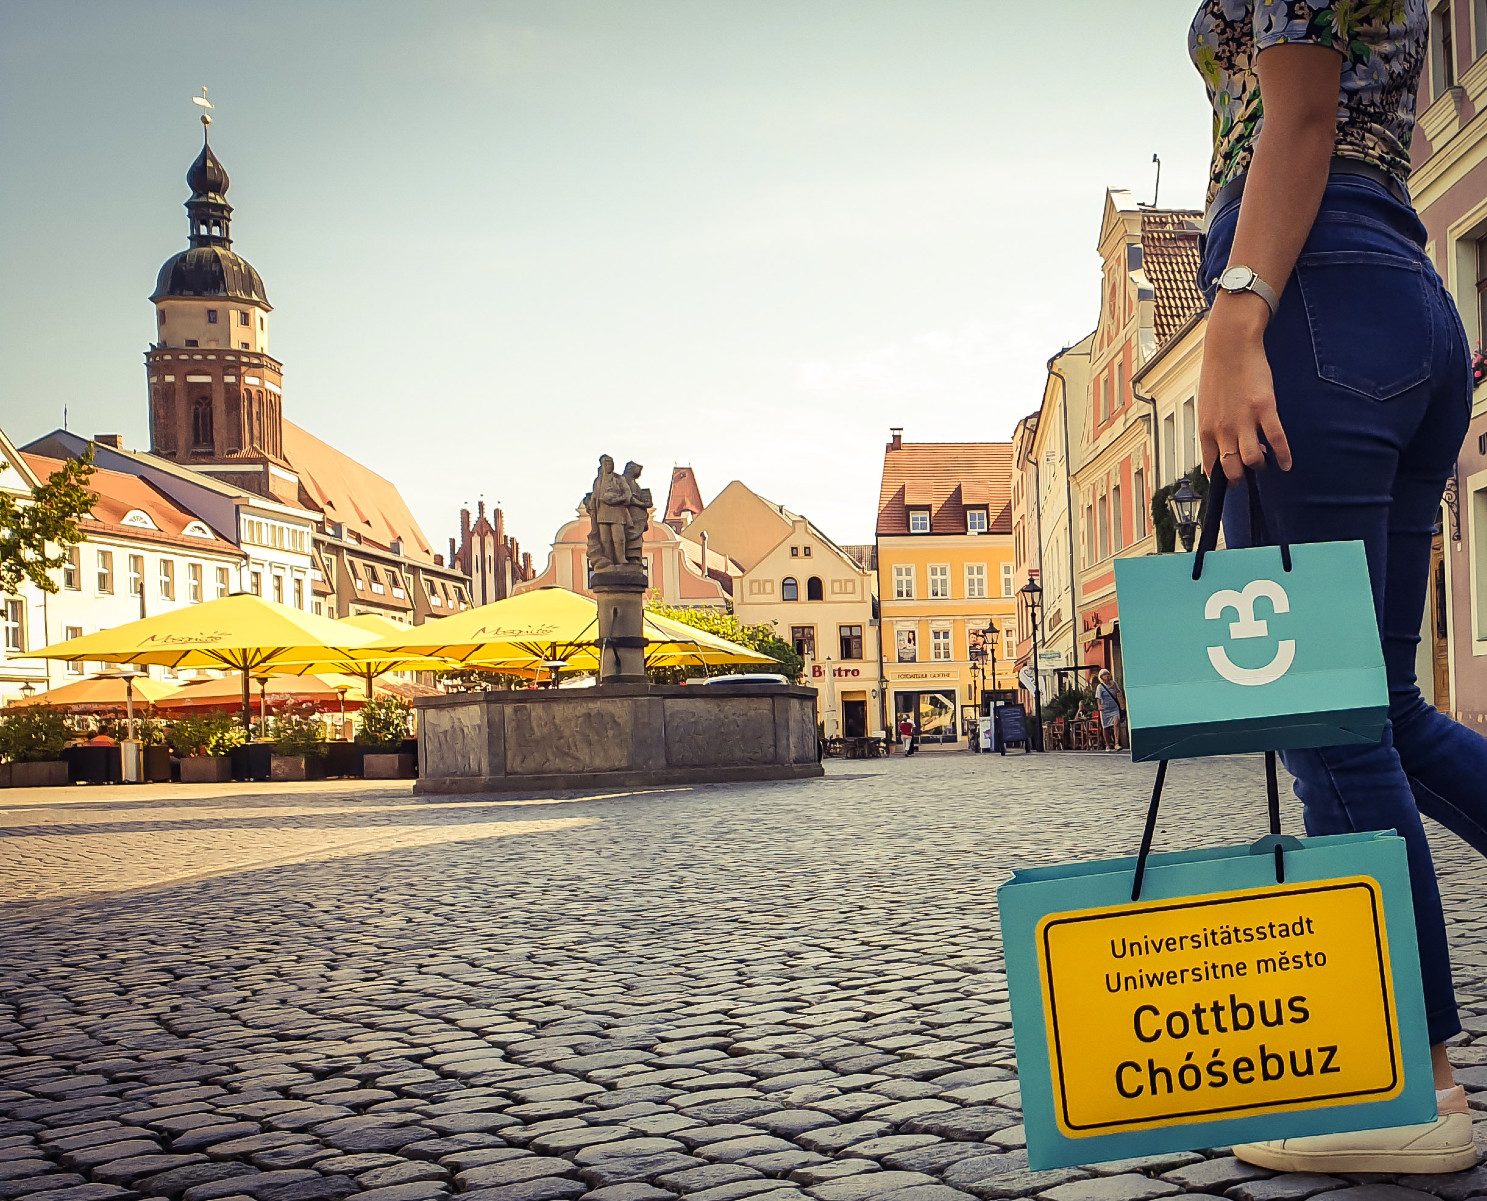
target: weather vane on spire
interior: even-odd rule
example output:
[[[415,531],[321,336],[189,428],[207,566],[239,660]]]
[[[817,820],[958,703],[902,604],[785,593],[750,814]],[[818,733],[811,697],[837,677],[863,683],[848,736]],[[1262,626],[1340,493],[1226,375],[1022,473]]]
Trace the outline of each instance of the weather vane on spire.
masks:
[[[210,125],[213,120],[209,112],[215,108],[208,98],[208,87],[204,84],[201,88],[201,96],[192,96],[192,102],[203,110],[200,119],[204,129]]]

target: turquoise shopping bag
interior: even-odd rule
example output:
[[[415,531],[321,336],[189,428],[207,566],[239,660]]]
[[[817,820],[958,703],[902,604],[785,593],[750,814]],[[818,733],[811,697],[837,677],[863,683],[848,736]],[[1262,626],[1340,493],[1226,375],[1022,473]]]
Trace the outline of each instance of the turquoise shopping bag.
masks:
[[[1160,768],[1141,853],[1135,857],[1019,870],[998,895],[1030,1166],[1041,1169],[1237,1143],[1426,1122],[1435,1116],[1435,1098],[1404,840],[1391,831],[1299,839],[1272,834],[1256,844],[1149,855],[1165,763]],[[1273,832],[1280,826],[1273,756],[1267,756]]]
[[[1366,559],[1361,541],[1214,551],[1225,490],[1224,475],[1215,473],[1197,553],[1115,560],[1132,757],[1143,760],[1379,742],[1387,715],[1387,687]],[[1248,478],[1255,529],[1265,530],[1252,473]]]

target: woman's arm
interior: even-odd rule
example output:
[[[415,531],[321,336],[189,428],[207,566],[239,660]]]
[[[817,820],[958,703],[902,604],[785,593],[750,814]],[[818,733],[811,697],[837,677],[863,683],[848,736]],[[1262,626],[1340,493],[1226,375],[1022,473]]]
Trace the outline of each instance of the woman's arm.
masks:
[[[1313,45],[1274,45],[1256,59],[1265,116],[1247,176],[1229,264],[1250,267],[1279,294],[1283,292],[1319,209],[1335,145],[1342,59],[1337,51]],[[1290,470],[1291,452],[1277,415],[1272,376],[1264,351],[1263,334],[1272,314],[1265,300],[1256,294],[1218,292],[1207,324],[1198,400],[1202,460],[1211,472],[1220,466],[1231,481],[1241,479],[1244,465],[1259,468],[1265,463],[1262,433],[1282,470]]]

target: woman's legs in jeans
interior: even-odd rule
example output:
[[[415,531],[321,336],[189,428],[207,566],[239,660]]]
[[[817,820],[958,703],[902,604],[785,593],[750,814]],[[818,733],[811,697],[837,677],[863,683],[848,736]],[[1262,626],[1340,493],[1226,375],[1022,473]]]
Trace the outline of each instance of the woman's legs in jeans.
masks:
[[[1261,472],[1261,496],[1280,533],[1295,543],[1359,539],[1365,544],[1388,670],[1391,727],[1379,744],[1289,752],[1284,756],[1312,834],[1395,828],[1406,839],[1431,1041],[1438,1045],[1459,1031],[1440,895],[1420,814],[1429,813],[1487,854],[1487,741],[1426,706],[1416,685],[1414,665],[1428,577],[1430,544],[1442,490],[1465,434],[1470,389],[1464,337],[1449,300],[1415,248],[1356,226],[1346,232],[1322,228],[1307,246],[1335,257],[1304,257],[1266,337],[1280,414],[1295,458],[1292,472]],[[1249,539],[1243,489],[1236,489],[1224,527],[1237,546]],[[1393,262],[1345,257],[1350,249],[1401,256]]]

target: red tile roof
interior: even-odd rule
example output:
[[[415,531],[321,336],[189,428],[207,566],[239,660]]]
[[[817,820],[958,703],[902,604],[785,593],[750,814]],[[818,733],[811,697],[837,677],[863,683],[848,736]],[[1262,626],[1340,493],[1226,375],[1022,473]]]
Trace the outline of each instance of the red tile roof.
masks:
[[[434,551],[394,484],[355,460],[286,420],[281,424],[284,456],[299,477],[303,494],[314,506],[323,510],[328,520],[341,523],[361,540],[381,549],[390,549],[394,541],[400,541],[403,556],[432,565]]]
[[[885,449],[877,525],[878,535],[908,534],[908,507],[916,504],[930,508],[932,534],[966,534],[966,507],[987,507],[991,533],[1010,533],[1012,457],[1010,443],[907,443]]]
[[[693,518],[701,513],[704,507],[695,473],[691,467],[673,467],[664,518],[664,523],[679,531],[687,523],[683,513],[689,512]]]
[[[1164,343],[1204,301],[1195,281],[1200,265],[1198,242],[1202,214],[1196,211],[1176,210],[1143,210],[1141,219],[1142,267],[1155,292],[1154,325],[1158,345]]]
[[[197,515],[182,507],[142,478],[95,467],[88,486],[96,495],[89,517],[80,522],[84,531],[196,550],[201,552],[241,557],[242,553],[235,545],[217,536]],[[36,474],[44,479],[62,467],[62,460],[24,452],[23,458]],[[156,528],[150,528],[124,519],[132,512],[142,513]],[[196,532],[186,533],[190,526]]]

